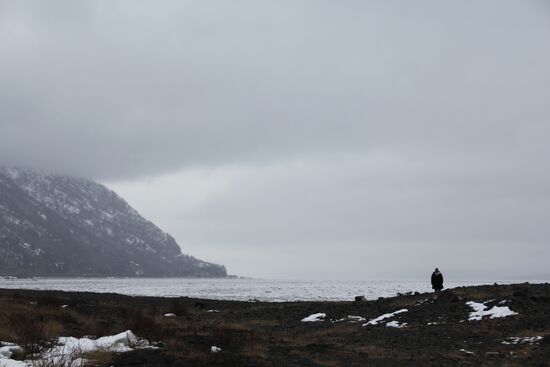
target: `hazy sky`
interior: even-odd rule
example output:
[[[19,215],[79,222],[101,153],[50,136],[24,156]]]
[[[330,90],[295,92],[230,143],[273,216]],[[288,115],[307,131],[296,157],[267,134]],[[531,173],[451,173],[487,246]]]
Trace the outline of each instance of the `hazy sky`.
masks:
[[[368,1],[276,0],[224,1],[48,1],[0,0],[0,164],[36,168],[97,179],[115,190],[144,215],[176,238],[186,253],[227,266],[230,273],[256,277],[342,279],[425,277],[438,265],[449,278],[501,278],[546,273],[550,247],[550,3],[546,1],[440,1]]]

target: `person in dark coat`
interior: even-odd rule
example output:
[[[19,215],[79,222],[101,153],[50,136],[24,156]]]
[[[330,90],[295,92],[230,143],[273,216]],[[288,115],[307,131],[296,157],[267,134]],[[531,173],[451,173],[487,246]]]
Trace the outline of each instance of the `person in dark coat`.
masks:
[[[440,272],[438,268],[435,268],[435,270],[432,274],[431,279],[431,284],[433,289],[437,292],[442,290],[443,288],[443,276],[441,272]]]

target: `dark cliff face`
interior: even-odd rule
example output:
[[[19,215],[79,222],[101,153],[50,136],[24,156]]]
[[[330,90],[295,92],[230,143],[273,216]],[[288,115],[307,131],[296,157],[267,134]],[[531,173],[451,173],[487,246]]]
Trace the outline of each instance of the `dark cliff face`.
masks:
[[[27,170],[0,168],[0,275],[31,276],[186,276],[203,277],[224,277],[227,270],[222,266],[205,262],[181,253],[180,248],[172,237],[141,216],[115,193],[104,186],[88,180],[39,173]]]

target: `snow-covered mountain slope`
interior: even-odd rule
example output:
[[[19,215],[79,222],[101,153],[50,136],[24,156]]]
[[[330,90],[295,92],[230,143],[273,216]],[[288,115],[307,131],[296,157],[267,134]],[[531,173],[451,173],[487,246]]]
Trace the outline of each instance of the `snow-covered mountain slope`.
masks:
[[[181,253],[181,249],[172,237],[144,218],[115,193],[104,186],[92,181],[13,168],[0,168],[0,275],[33,276],[171,276],[223,277],[227,274],[224,266],[205,262]]]

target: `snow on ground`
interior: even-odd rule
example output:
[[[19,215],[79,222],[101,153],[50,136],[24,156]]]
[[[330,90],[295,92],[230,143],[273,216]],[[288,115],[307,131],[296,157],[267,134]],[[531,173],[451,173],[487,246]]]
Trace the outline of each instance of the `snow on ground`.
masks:
[[[472,302],[474,301],[470,301],[465,303],[471,307],[474,311],[470,313],[469,321],[480,320],[485,316],[490,316],[490,318],[500,318],[515,315],[517,315],[517,313],[513,311],[507,306],[494,306],[490,309],[486,311],[487,307],[484,303]],[[485,303],[490,302],[489,300]]]
[[[211,348],[211,352],[213,353],[217,353],[221,351],[222,349],[216,346],[212,346]]]
[[[384,314],[374,319],[372,319],[368,322],[362,325],[362,326],[375,325],[386,319],[392,318],[398,314],[406,312],[408,312],[408,310],[406,309],[401,309],[392,313]]]
[[[18,353],[22,352],[22,349],[18,346],[5,346],[0,348],[0,367],[27,367],[27,364],[23,362],[10,359],[13,354],[14,353]]]
[[[414,306],[419,306],[423,304],[428,301],[428,299],[424,299],[422,300],[417,302]]]
[[[29,367],[29,365],[27,363],[10,359],[4,359],[0,358],[0,367]]]
[[[358,316],[348,315],[347,317],[333,321],[336,322],[342,322],[347,321],[351,323],[366,321],[366,319],[360,316]]]
[[[18,346],[13,344],[0,348],[0,367],[31,367],[37,365],[41,365],[39,360],[51,362],[68,367],[76,366],[81,364],[82,360],[80,356],[84,353],[96,351],[125,352],[131,351],[135,348],[153,348],[146,340],[140,339],[129,330],[116,335],[102,337],[95,340],[88,338],[60,337],[54,347],[45,350],[40,356],[38,361],[18,361],[10,359],[14,353],[20,353],[24,350]]]
[[[172,318],[176,317],[176,314],[172,313],[167,313],[163,315],[165,316],[164,317]]]
[[[463,349],[460,349],[460,351],[465,353],[468,354],[472,355],[476,354],[474,352]]]
[[[326,316],[326,314],[324,313],[317,313],[310,315],[302,319],[301,322],[315,322],[324,321],[324,319]]]
[[[59,345],[50,350],[53,354],[77,350],[84,352],[90,352],[98,350],[104,350],[116,352],[125,352],[133,350],[133,347],[140,345],[148,345],[148,343],[140,340],[129,330],[115,335],[102,337],[95,340],[87,338],[61,337],[58,340]]]
[[[398,324],[400,323],[396,320],[386,323],[386,327],[401,328],[405,327],[407,324],[408,323]]]
[[[21,353],[23,352],[22,348],[14,344],[10,343],[1,343],[4,344],[10,344],[0,348],[0,367],[28,367],[25,362],[18,361],[10,359],[13,354],[17,353]]]
[[[535,336],[533,337],[508,337],[504,342],[503,340],[502,344],[509,345],[513,345],[526,343],[531,344],[537,343],[543,339],[543,337],[541,336]]]
[[[9,358],[14,354],[23,352],[23,350],[20,346],[13,344],[9,344],[11,345],[7,345],[0,348],[0,358]]]

